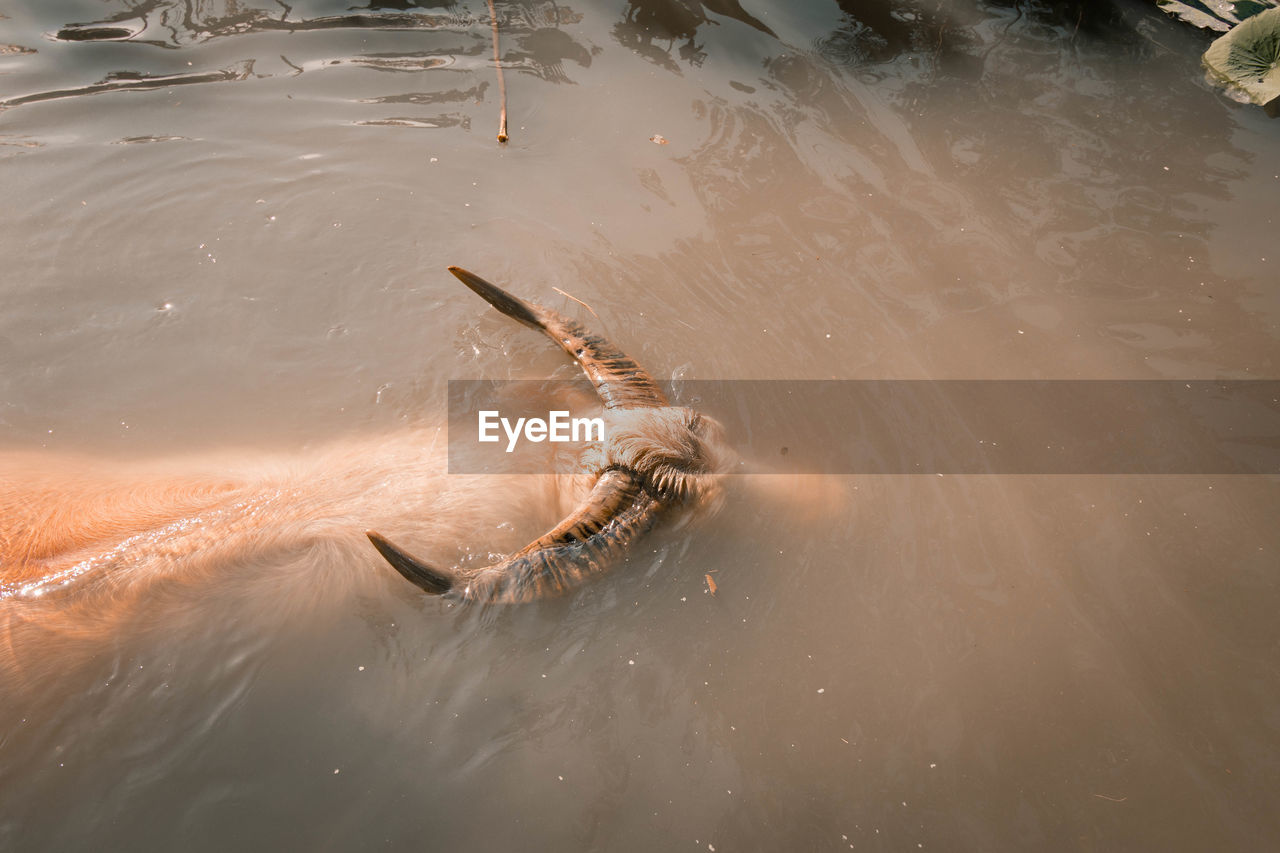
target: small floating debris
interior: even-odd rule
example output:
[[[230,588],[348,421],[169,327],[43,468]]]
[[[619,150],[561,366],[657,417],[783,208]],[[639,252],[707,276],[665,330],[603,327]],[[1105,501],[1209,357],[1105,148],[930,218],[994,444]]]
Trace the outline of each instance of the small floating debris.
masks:
[[[666,145],[670,143],[666,138],[659,134],[656,134],[650,137],[650,141],[658,145]]]
[[[1263,107],[1267,115],[1274,118],[1280,116],[1280,8],[1273,8],[1250,17],[1213,42],[1203,56],[1202,60],[1212,82],[1223,87],[1234,97]]]

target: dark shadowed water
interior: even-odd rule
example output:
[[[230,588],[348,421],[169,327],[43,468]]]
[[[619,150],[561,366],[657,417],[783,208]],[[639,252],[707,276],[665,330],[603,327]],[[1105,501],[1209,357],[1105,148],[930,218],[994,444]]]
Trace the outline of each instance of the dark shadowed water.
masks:
[[[386,0],[10,0],[0,13],[0,450],[62,473],[86,457],[127,471],[180,455],[203,470],[286,453],[327,461],[307,470],[318,491],[406,428],[443,421],[448,379],[573,375],[546,341],[495,314],[444,271],[456,263],[593,323],[663,379],[1274,379],[1280,376],[1280,124],[1213,91],[1198,66],[1208,38],[1139,2],[498,0],[512,140],[496,144],[498,98],[485,2]],[[24,649],[0,693],[0,849],[17,851],[428,850],[1269,850],[1280,843],[1280,478],[1253,476],[1076,474],[818,477],[784,504],[747,492],[698,527],[660,530],[626,566],[569,597],[518,608],[461,609],[418,594],[366,549],[317,547],[233,563],[193,584],[164,587],[91,642]],[[456,548],[513,549],[544,523],[481,504]],[[819,446],[856,427],[857,413],[795,411],[800,438]],[[483,482],[444,478],[444,493],[484,495]],[[357,537],[370,520],[333,508]]]

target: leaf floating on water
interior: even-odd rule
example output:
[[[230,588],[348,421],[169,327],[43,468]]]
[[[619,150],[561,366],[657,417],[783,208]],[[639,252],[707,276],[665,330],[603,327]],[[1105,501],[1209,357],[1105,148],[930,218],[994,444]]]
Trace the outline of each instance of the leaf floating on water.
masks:
[[[650,137],[650,141],[656,144],[660,145],[664,145],[668,144],[668,140],[664,137],[659,134],[656,134]]]
[[[1274,8],[1251,17],[1211,44],[1202,59],[1213,81],[1263,107],[1271,118],[1280,115],[1280,8]]]
[[[704,575],[710,594],[714,597],[716,595],[718,587],[711,575],[708,573]]]
[[[1277,0],[1157,0],[1157,4],[1161,10],[1197,27],[1225,33],[1234,26],[1257,14],[1277,6]]]
[[[1230,29],[1234,22],[1225,20],[1213,14],[1198,3],[1189,4],[1173,0],[1159,0],[1158,5],[1164,11],[1194,26],[1220,32],[1225,32]]]

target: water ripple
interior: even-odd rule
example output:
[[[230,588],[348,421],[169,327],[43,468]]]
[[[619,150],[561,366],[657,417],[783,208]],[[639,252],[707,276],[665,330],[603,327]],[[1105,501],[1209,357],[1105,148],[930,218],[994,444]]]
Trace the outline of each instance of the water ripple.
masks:
[[[272,17],[264,10],[254,10],[203,19],[182,14],[180,27],[169,20],[173,4],[151,3],[149,11],[158,14],[145,14],[141,17],[65,25],[52,37],[56,40],[72,42],[129,40],[171,48],[186,42],[199,42],[221,37],[267,32],[300,32],[352,29],[433,31],[442,30],[467,30],[476,23],[471,14],[449,15],[397,14],[349,14],[294,20]],[[150,33],[163,34],[158,40],[145,38]]]
[[[91,85],[33,93],[0,101],[0,109],[32,103],[121,91],[145,91],[169,88],[182,85],[242,81],[252,74],[253,60],[244,60],[221,70],[209,72],[192,72],[164,75],[149,75],[136,72],[111,72],[101,81]]]

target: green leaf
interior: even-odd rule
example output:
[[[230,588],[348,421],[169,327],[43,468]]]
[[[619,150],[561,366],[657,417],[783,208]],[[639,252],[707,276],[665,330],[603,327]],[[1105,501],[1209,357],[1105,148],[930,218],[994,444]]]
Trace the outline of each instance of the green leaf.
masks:
[[[1240,21],[1244,20],[1276,6],[1276,3],[1269,0],[1238,0],[1233,3],[1235,17]]]
[[[1280,8],[1273,8],[1250,17],[1213,42],[1203,56],[1203,62],[1213,81],[1246,97],[1251,102],[1265,107],[1269,116],[1280,114]]]

